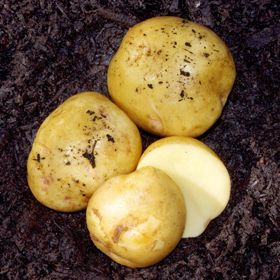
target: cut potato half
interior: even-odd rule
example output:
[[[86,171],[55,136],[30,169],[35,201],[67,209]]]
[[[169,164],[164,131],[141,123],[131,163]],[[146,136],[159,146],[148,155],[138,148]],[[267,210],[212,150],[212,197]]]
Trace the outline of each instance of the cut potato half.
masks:
[[[196,237],[203,233],[210,221],[219,215],[224,209],[229,201],[231,185],[229,174],[224,164],[219,158],[211,149],[201,142],[195,139],[187,137],[168,137],[155,142],[146,149],[139,162],[137,169],[147,166],[151,166],[159,169],[163,171],[172,178],[175,183],[179,186],[184,196],[186,207],[186,223],[183,237]]]

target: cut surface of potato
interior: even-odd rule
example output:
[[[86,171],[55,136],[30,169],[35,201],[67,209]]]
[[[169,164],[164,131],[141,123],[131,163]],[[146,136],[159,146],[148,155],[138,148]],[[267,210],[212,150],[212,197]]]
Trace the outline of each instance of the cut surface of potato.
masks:
[[[108,73],[108,88],[111,96],[115,103],[126,112],[138,126],[154,134],[162,136],[170,136],[179,135],[196,137],[202,134],[213,125],[220,115],[233,85],[236,75],[234,62],[231,53],[223,41],[212,31],[205,26],[176,17],[165,16],[148,19],[130,28],[124,38],[117,52],[110,62]]]
[[[169,254],[175,247],[181,238],[185,225],[185,205],[183,195],[178,187],[166,174],[159,170],[151,167],[146,167],[127,175],[120,175],[112,178],[107,181],[94,193],[89,202],[86,214],[88,228],[92,240],[99,249],[115,261],[123,265],[130,267],[144,267],[149,266],[158,262]]]
[[[142,148],[140,135],[137,128],[127,115],[108,99],[100,94],[93,92],[85,92],[72,96],[63,103],[47,117],[40,127],[35,138],[27,163],[28,183],[33,194],[44,205],[55,210],[66,212],[77,211],[85,208],[92,193],[107,179],[115,175],[127,173],[134,170],[141,155]]]
[[[231,186],[229,174],[223,163],[215,153],[211,149],[201,142],[195,139],[187,137],[169,137],[156,141],[147,148],[139,162],[137,169],[141,170],[144,166],[152,166],[161,170],[171,177],[175,183],[179,186],[184,196],[186,207],[186,225],[183,237],[195,237],[200,235],[206,228],[210,221],[219,215],[223,211],[227,204],[230,196],[230,190]]]

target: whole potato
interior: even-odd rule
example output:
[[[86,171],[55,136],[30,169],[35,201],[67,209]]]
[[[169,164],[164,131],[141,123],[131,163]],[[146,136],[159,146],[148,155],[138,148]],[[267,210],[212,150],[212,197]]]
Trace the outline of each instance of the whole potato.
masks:
[[[185,225],[185,205],[183,196],[178,187],[166,174],[159,170],[152,167],[145,167],[130,174],[117,176],[110,179],[103,184],[93,195],[89,202],[86,215],[88,228],[93,242],[100,250],[117,262],[128,267],[144,267],[149,266],[158,262],[169,254],[175,247],[181,238]]]
[[[107,179],[115,175],[127,173],[134,170],[141,154],[142,149],[141,140],[138,129],[125,113],[104,96],[93,92],[85,92],[73,96],[68,99],[49,115],[39,128],[30,153],[27,164],[28,178],[28,183],[33,194],[44,205],[55,210],[67,212],[76,211],[86,208],[89,199],[93,192]]]
[[[204,26],[176,17],[155,17],[142,22],[129,29],[122,42],[117,52],[110,63],[108,73],[108,86],[110,94],[115,103],[126,112],[138,126],[152,133],[163,136],[180,135],[197,137],[202,134],[213,125],[220,115],[233,85],[236,74],[234,62],[231,53],[223,41],[212,31]]]

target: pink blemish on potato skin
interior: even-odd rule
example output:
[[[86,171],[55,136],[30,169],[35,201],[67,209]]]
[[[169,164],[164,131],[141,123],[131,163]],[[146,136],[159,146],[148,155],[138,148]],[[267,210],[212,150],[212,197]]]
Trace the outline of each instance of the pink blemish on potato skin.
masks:
[[[128,229],[128,227],[123,225],[117,225],[114,230],[113,234],[112,239],[114,243],[118,243],[120,237],[122,233],[127,231]]]
[[[86,165],[85,163],[84,165],[86,177],[93,177],[95,171],[93,169],[88,160],[87,161]]]
[[[41,151],[39,151],[41,155],[45,157],[51,154],[51,149],[49,148],[44,144],[40,142],[37,142],[38,146],[39,145],[41,149]]]
[[[161,132],[162,132],[163,128],[162,122],[160,120],[156,119],[150,119],[149,121],[151,125],[151,127],[153,127],[156,131]]]
[[[47,192],[48,192],[48,191],[50,187],[52,182],[53,182],[53,178],[51,177],[41,177],[40,179],[41,183],[41,187],[42,191]]]
[[[152,118],[150,117],[149,121],[152,128],[156,130],[157,132],[162,133],[163,131],[163,121],[162,123],[161,115],[156,106],[152,101],[151,104],[150,104],[153,111],[156,116],[156,118]]]
[[[102,219],[102,217],[98,210],[99,209],[93,208],[92,207],[92,211],[95,216],[101,221]]]
[[[40,179],[42,184],[41,187],[41,189],[42,191],[47,193],[49,189],[50,185],[50,182],[48,178],[46,177],[41,177]]]
[[[51,184],[50,183],[50,181],[47,177],[43,177],[41,178],[42,184],[47,185]]]
[[[101,242],[95,235],[91,234],[90,233],[90,237],[92,241],[100,242],[101,244]]]

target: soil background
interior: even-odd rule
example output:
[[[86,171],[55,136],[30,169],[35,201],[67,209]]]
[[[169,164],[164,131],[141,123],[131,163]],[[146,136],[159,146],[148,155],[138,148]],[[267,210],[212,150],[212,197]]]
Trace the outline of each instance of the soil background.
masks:
[[[280,68],[280,4],[278,0],[225,1],[217,0],[166,0],[136,1],[132,0],[94,1],[0,0],[0,279],[166,279],[280,279],[280,124],[280,94],[279,90]],[[109,62],[127,29],[134,24],[148,18],[161,15],[175,15],[207,25],[220,35],[229,46],[234,56],[237,68],[237,80],[221,117],[215,125],[200,138],[219,154],[228,168],[232,179],[232,189],[230,203],[223,213],[209,225],[205,233],[198,238],[182,240],[174,251],[159,264],[143,269],[130,269],[115,263],[95,248],[89,237],[85,222],[85,212],[66,214],[55,212],[38,203],[29,190],[26,179],[26,161],[36,132],[45,117],[69,96],[84,90],[100,91],[107,95],[106,74]],[[143,142],[145,147],[157,138],[142,131]]]

